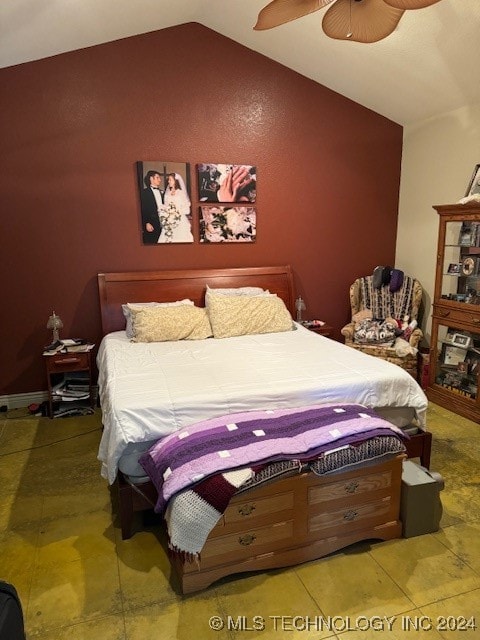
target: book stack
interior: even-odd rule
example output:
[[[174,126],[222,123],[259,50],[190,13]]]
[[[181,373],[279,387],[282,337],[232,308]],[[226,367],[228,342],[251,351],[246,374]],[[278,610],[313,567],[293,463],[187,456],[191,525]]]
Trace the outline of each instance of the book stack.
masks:
[[[53,418],[80,415],[87,415],[93,413],[94,411],[91,405],[90,390],[90,382],[88,372],[72,372],[65,375],[62,380],[52,387]]]
[[[79,375],[74,377],[65,376],[63,380],[56,385],[52,387],[52,400],[69,402],[81,400],[85,400],[90,398],[90,388],[88,376],[81,376]]]
[[[94,413],[93,408],[85,405],[80,406],[63,406],[54,410],[53,417],[58,418],[74,416],[90,415]]]

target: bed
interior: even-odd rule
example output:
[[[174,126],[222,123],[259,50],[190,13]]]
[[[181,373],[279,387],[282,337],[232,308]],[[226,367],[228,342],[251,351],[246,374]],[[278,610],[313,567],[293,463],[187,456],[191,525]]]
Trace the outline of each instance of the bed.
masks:
[[[217,339],[132,344],[126,336],[122,303],[137,302],[191,300],[197,307],[204,307],[206,288],[258,287],[277,295],[292,313],[294,306],[293,276],[290,266],[148,272],[104,273],[98,275],[101,314],[104,337],[97,356],[103,432],[99,450],[103,476],[118,489],[120,518],[123,538],[131,537],[134,513],[153,508],[159,493],[137,460],[157,441],[191,425],[215,417],[270,408],[288,411],[341,403],[356,403],[369,408],[410,435],[405,444],[408,457],[419,457],[428,468],[431,442],[425,423],[427,400],[417,383],[399,367],[357,352],[295,324],[293,331]],[[237,572],[283,566],[319,557],[356,541],[372,538],[387,539],[400,536],[399,508],[402,453],[366,465],[356,465],[326,476],[303,472],[280,477],[236,493],[202,549],[200,568],[179,553],[172,556],[184,593],[203,588],[220,577]]]

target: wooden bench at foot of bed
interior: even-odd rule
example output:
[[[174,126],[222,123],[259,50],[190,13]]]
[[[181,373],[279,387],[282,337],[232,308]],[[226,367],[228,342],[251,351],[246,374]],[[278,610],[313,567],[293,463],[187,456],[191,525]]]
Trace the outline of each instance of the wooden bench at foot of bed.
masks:
[[[128,482],[120,471],[115,483],[118,493],[118,504],[120,523],[122,534],[122,539],[129,539],[134,533],[133,529],[135,513],[152,509],[156,501],[157,497],[156,490],[151,482],[139,484],[136,489]],[[426,431],[422,431],[410,437],[406,444],[408,458],[419,458],[422,466],[429,469],[431,452],[432,434]]]
[[[317,476],[310,472],[276,481],[237,495],[231,501],[224,515],[210,534],[202,551],[200,563],[183,561],[178,557],[172,557],[172,563],[177,573],[184,595],[204,588],[220,578],[236,573],[284,567],[319,558],[356,542],[371,539],[386,540],[401,537],[402,526],[399,517],[403,454],[389,461],[333,475]]]

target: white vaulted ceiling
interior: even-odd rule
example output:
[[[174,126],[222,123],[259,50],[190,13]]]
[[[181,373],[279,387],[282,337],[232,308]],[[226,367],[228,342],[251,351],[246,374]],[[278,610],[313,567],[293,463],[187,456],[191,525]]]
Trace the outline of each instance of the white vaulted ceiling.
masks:
[[[408,125],[468,105],[480,102],[480,0],[443,0],[425,9],[406,11],[393,35],[377,43],[365,44],[330,39],[322,31],[321,24],[326,8],[269,31],[253,31],[258,13],[269,0],[120,0],[1,0],[0,5],[0,67],[6,67],[187,22],[198,22],[340,93],[402,125]]]

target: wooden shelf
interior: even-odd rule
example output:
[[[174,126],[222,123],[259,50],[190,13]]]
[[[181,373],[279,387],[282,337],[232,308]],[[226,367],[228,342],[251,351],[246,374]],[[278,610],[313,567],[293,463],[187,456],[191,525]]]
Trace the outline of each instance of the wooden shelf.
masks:
[[[439,205],[434,207],[440,218],[434,300],[432,308],[432,329],[430,359],[430,376],[426,394],[430,400],[472,420],[480,423],[480,404],[477,369],[480,356],[474,357],[475,350],[480,350],[480,285],[476,288],[480,278],[479,274],[456,274],[446,273],[449,263],[461,264],[467,256],[480,256],[480,247],[465,245],[447,241],[464,234],[467,227],[473,230],[472,235],[476,243],[480,242],[480,203],[469,203],[465,204]],[[468,348],[445,340],[447,333],[458,333],[467,335],[472,339]],[[450,346],[460,351],[458,364],[445,365],[445,351]]]

